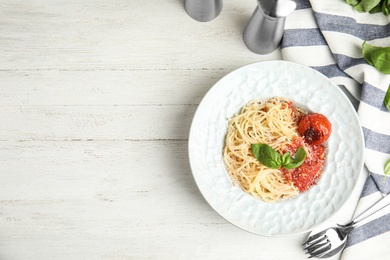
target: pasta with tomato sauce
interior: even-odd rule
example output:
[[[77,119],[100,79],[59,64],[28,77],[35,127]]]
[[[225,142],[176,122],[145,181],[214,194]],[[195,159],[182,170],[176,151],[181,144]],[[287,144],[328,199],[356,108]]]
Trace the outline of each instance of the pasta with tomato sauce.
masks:
[[[319,179],[326,159],[325,147],[323,143],[329,136],[331,132],[331,125],[324,115],[314,113],[309,115],[302,109],[297,107],[288,99],[276,97],[265,100],[253,100],[243,107],[240,112],[229,119],[223,154],[224,162],[234,185],[238,185],[246,192],[267,202],[271,202],[291,198],[308,189]],[[277,168],[271,168],[264,165],[255,157],[250,146],[257,143],[267,144],[277,152],[281,154],[289,153],[293,156],[300,146],[306,151],[306,157],[301,165],[293,169]]]

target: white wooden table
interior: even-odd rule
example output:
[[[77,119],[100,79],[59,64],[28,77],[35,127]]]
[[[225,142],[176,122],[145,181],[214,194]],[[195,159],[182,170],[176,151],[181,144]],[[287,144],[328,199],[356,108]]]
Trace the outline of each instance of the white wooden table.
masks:
[[[220,217],[204,200],[193,179],[189,165],[187,147],[190,124],[197,106],[207,91],[224,75],[244,65],[259,61],[281,59],[280,51],[262,56],[249,52],[242,40],[242,31],[254,9],[256,1],[225,1],[222,12],[213,22],[201,23],[189,18],[183,7],[183,0],[165,0],[161,1],[127,0],[108,1],[104,0],[0,0],[0,259],[269,259],[306,259],[300,245],[308,234],[279,238],[262,237],[241,230]],[[350,201],[334,219],[342,221],[350,218],[364,180],[362,179]]]

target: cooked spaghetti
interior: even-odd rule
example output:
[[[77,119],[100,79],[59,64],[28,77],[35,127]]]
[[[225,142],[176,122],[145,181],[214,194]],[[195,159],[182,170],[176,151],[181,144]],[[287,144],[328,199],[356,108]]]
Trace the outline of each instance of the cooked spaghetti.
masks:
[[[253,100],[241,109],[240,113],[229,119],[223,154],[224,161],[230,175],[235,185],[238,185],[245,191],[268,202],[286,199],[294,196],[304,189],[294,184],[291,177],[294,171],[289,171],[269,168],[260,163],[254,156],[251,150],[251,144],[260,143],[267,144],[279,153],[283,153],[297,148],[297,145],[302,146],[308,153],[309,160],[312,160],[312,147],[304,142],[303,137],[299,136],[297,129],[299,121],[305,114],[303,110],[296,107],[289,100],[282,98],[272,98],[265,100]],[[317,172],[321,171],[324,160],[324,149],[322,149],[321,159],[318,163],[319,168]],[[316,175],[305,188],[315,183],[315,178],[319,178],[319,174]],[[300,169],[301,172],[305,170]]]

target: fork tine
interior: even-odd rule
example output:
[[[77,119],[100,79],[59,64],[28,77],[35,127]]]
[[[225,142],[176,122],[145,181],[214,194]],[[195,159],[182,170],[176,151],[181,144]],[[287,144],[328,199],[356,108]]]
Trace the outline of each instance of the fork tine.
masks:
[[[310,255],[308,258],[319,257],[326,255],[331,248],[331,244],[328,244],[328,245],[320,250],[316,251],[315,253],[311,254]]]
[[[324,235],[328,229],[326,229],[309,237],[306,242],[302,244],[302,246],[310,244],[311,242]]]
[[[321,243],[317,243],[312,245],[306,249],[307,251],[307,253],[312,254],[317,253],[315,252],[321,249],[330,244],[328,240],[324,241],[326,242]]]
[[[324,241],[327,240],[327,236],[325,235],[322,236],[322,237],[315,239],[317,240],[312,240],[311,243],[306,243],[306,245],[304,244],[302,244],[306,246],[302,249],[305,250],[306,250],[314,246],[319,244]]]

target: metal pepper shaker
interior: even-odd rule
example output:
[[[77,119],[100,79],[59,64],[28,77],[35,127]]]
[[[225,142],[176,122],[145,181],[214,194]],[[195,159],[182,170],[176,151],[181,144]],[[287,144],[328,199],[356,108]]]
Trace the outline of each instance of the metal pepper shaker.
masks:
[[[268,54],[276,50],[280,43],[283,36],[286,17],[296,9],[296,3],[291,0],[258,0],[256,8],[246,26],[243,35],[243,39],[248,49],[258,54]]]
[[[217,17],[220,13],[222,9],[223,5],[223,0],[185,0],[185,9],[189,16],[196,20],[200,22],[207,22],[212,20]]]

